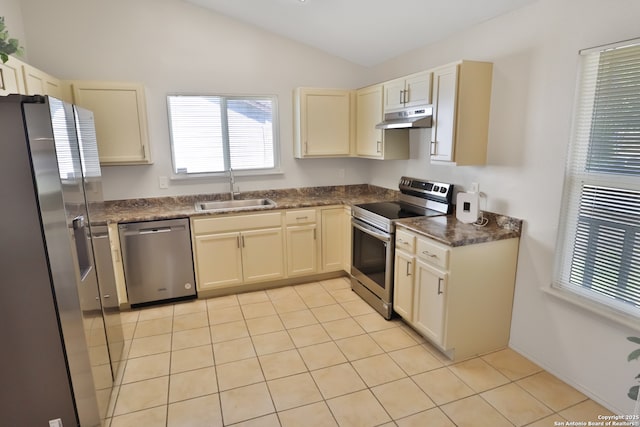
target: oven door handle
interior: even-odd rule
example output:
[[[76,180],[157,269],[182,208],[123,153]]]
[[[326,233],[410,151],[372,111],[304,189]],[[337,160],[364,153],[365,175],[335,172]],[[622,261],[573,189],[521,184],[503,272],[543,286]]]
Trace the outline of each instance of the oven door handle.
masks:
[[[391,236],[387,234],[378,231],[372,227],[352,221],[352,226],[357,229],[367,234],[375,237],[385,242],[391,242]]]

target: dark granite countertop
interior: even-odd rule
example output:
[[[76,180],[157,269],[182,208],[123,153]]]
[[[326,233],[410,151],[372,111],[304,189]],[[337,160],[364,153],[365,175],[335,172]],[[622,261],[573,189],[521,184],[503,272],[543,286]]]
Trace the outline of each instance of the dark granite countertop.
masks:
[[[522,220],[489,212],[483,212],[484,217],[488,219],[487,225],[483,227],[472,224],[462,223],[456,219],[455,214],[451,215],[435,217],[419,217],[399,220],[396,225],[426,236],[444,244],[454,247],[520,237],[522,226]]]
[[[92,214],[91,219],[92,223],[100,224],[157,220],[185,217],[199,217],[225,215],[235,213],[247,213],[265,210],[299,208],[336,205],[349,205],[386,200],[395,200],[398,196],[398,191],[365,184],[357,185],[314,187],[274,190],[243,192],[237,199],[269,198],[276,203],[276,207],[258,207],[248,210],[232,210],[221,212],[205,212],[195,211],[195,202],[219,200],[229,200],[229,193],[206,194],[202,195],[138,199],[132,199],[109,201],[91,207]]]

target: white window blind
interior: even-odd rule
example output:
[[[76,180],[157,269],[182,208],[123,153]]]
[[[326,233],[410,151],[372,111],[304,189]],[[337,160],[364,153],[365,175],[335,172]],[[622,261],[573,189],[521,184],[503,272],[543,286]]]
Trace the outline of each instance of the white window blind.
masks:
[[[174,170],[174,174],[197,174],[221,172],[232,168],[236,170],[249,170],[272,169],[276,167],[275,127],[273,126],[276,110],[275,97],[211,96],[187,95],[173,95],[168,97],[169,120],[171,128],[171,141]]]
[[[579,85],[572,137],[567,165],[557,252],[554,286],[573,292],[631,316],[640,317],[640,46],[638,41],[582,53]]]

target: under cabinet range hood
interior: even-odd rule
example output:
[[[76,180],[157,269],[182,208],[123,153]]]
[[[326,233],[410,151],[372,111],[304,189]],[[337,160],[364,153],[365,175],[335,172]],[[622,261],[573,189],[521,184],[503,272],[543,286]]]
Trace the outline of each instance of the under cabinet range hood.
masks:
[[[432,105],[425,105],[423,106],[413,107],[398,111],[386,113],[382,122],[376,125],[376,129],[390,129],[413,128],[432,128],[432,119],[433,109]]]

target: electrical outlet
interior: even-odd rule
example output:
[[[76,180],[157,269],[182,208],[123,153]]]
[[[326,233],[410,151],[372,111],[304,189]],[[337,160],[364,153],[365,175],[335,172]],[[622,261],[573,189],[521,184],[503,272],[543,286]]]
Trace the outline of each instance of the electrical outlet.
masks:
[[[479,184],[476,182],[472,182],[471,185],[470,192],[475,193],[479,193]]]
[[[49,427],[63,427],[63,424],[61,419],[59,417],[58,419],[50,420],[49,421]]]

